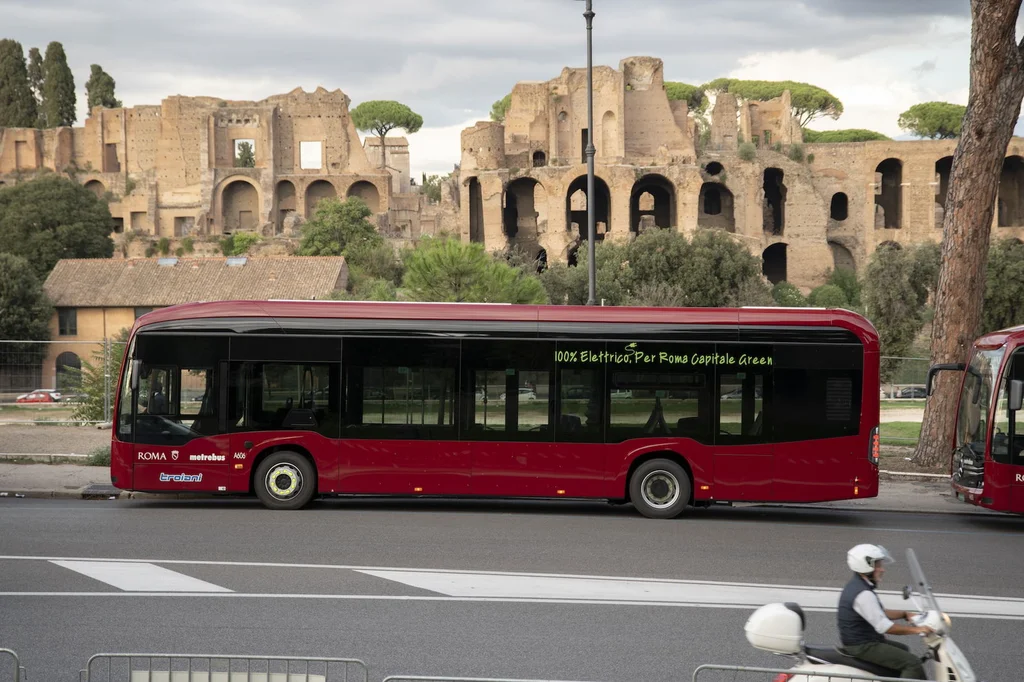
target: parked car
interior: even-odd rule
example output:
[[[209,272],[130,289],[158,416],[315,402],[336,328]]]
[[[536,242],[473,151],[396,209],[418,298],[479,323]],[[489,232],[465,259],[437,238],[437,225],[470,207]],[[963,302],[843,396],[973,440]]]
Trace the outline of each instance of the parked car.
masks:
[[[38,389],[31,392],[17,396],[15,400],[16,403],[48,403],[59,402],[62,398],[62,394],[58,391],[50,389]]]
[[[537,396],[534,390],[530,388],[520,387],[518,393],[519,401],[527,401],[536,400]],[[506,393],[501,393],[499,396],[499,400],[506,401]]]
[[[927,398],[927,392],[925,387],[915,386],[905,387],[899,391],[897,397],[907,399],[907,398],[920,399]]]

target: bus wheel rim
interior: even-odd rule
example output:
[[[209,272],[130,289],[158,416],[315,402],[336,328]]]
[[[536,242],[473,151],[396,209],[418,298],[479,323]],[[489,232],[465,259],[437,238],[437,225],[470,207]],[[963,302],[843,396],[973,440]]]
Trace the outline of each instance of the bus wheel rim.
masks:
[[[680,494],[680,487],[677,478],[669,472],[662,470],[657,470],[649,473],[645,476],[641,484],[641,493],[644,503],[655,509],[663,509],[671,507],[678,501]]]
[[[302,476],[299,470],[294,465],[288,464],[279,464],[268,471],[265,481],[266,487],[270,494],[279,499],[285,499],[293,496],[302,486]]]

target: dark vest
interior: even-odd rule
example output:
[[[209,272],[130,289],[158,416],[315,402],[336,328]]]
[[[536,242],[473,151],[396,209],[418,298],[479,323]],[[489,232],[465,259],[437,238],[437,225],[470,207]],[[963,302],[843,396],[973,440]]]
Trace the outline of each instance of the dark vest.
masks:
[[[874,591],[873,586],[867,581],[855,574],[842,591],[839,601],[837,617],[841,643],[845,646],[850,646],[875,642],[885,642],[885,636],[880,633],[854,609],[854,602],[860,594],[866,591]]]

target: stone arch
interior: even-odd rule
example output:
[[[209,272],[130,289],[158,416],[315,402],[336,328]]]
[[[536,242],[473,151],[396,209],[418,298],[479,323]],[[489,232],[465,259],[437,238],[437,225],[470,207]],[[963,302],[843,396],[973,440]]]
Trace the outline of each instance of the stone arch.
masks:
[[[333,184],[325,180],[316,180],[308,185],[305,191],[305,216],[307,220],[312,219],[315,215],[315,210],[318,203],[325,199],[332,199],[337,198],[337,191]]]
[[[533,167],[543,167],[547,165],[547,160],[545,152],[541,150],[538,150],[533,153],[532,157],[532,161]]]
[[[1024,159],[1018,155],[1005,158],[1001,172],[998,199],[997,224],[1000,227],[1017,227],[1024,226]]]
[[[781,242],[770,245],[765,249],[762,255],[763,266],[762,271],[765,276],[773,285],[787,280],[788,256],[788,244]]]
[[[106,188],[100,180],[94,179],[84,183],[84,188],[90,191],[98,198],[102,198],[106,192]]]
[[[543,186],[534,178],[518,178],[507,185],[504,195],[503,218],[503,231],[510,245],[518,245],[532,256],[536,256],[539,246],[539,213],[536,206],[536,199],[538,187],[543,191]]]
[[[351,186],[347,193],[348,197],[356,196],[363,200],[373,213],[380,213],[380,193],[375,185],[367,181],[358,181]]]
[[[82,367],[80,357],[72,351],[66,351],[59,354],[55,361],[56,389],[63,391],[73,388],[79,388],[81,384],[81,378],[79,373]]]
[[[666,177],[652,173],[641,178],[633,186],[630,202],[630,230],[634,233],[639,233],[641,224],[653,222],[653,226],[661,228],[673,228],[676,224],[676,194],[674,185]],[[649,196],[648,203],[641,200]],[[643,220],[648,216],[651,220]]]
[[[279,234],[283,232],[285,220],[290,216],[294,216],[297,209],[296,189],[294,183],[288,180],[281,180],[277,185],[275,192],[276,221],[275,224],[276,232]]]
[[[705,166],[705,172],[709,175],[713,177],[719,176],[724,170],[724,166],[720,162],[712,161]]]
[[[766,168],[763,175],[763,190],[764,194],[763,209],[763,231],[767,234],[774,236],[783,236],[785,227],[785,206],[787,195],[787,189],[784,183],[784,171],[778,168]]]
[[[577,226],[577,232],[581,241],[586,241],[588,237],[588,218],[587,175],[579,177],[570,184],[566,194],[566,231],[572,231],[574,222]],[[594,202],[596,230],[596,241],[602,241],[605,233],[611,229],[610,222],[611,195],[608,185],[599,177],[595,177],[595,195]],[[574,206],[573,197],[579,192],[581,196],[576,197],[577,202]],[[582,196],[582,205],[578,203]]]
[[[847,220],[849,212],[849,203],[848,196],[843,192],[837,192],[832,196],[830,208],[830,219],[837,222],[842,222]]]
[[[829,240],[828,244],[831,250],[833,259],[833,267],[835,270],[846,269],[856,272],[856,260],[849,248],[836,241]]]
[[[235,177],[226,181],[221,193],[222,228],[225,233],[240,231],[255,231],[259,223],[260,211],[259,188],[247,178]]]
[[[721,229],[731,233],[735,233],[735,201],[733,195],[726,185],[716,182],[704,182],[699,193],[698,228]]]
[[[876,177],[876,193],[875,200],[876,208],[875,227],[882,229],[900,229],[902,224],[902,179],[903,163],[897,158],[888,158],[880,163],[875,169]]]
[[[482,193],[482,188],[478,178],[474,176],[467,181],[469,193],[469,232],[470,242],[475,243],[483,243],[485,235],[484,228],[484,219]]]
[[[948,156],[940,159],[935,163],[936,183],[934,217],[935,228],[941,229],[944,221],[945,205],[948,194],[949,184],[951,175],[953,160],[953,156]]]
[[[616,114],[612,111],[606,111],[602,118],[601,126],[601,155],[605,158],[612,158],[618,156],[617,141],[617,132],[618,130]]]

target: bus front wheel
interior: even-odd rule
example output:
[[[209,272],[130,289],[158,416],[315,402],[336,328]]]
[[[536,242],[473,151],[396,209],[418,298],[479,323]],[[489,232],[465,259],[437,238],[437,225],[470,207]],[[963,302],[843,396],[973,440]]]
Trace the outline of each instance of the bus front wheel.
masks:
[[[689,477],[683,467],[673,461],[666,459],[655,459],[643,463],[635,470],[630,480],[630,497],[633,504],[640,513],[649,518],[668,519],[677,517],[688,505],[691,492],[691,483]]]
[[[303,508],[311,501],[316,489],[316,475],[313,467],[305,457],[293,452],[278,452],[272,454],[262,461],[257,468],[254,483],[256,495],[267,508],[278,510],[294,510]]]

